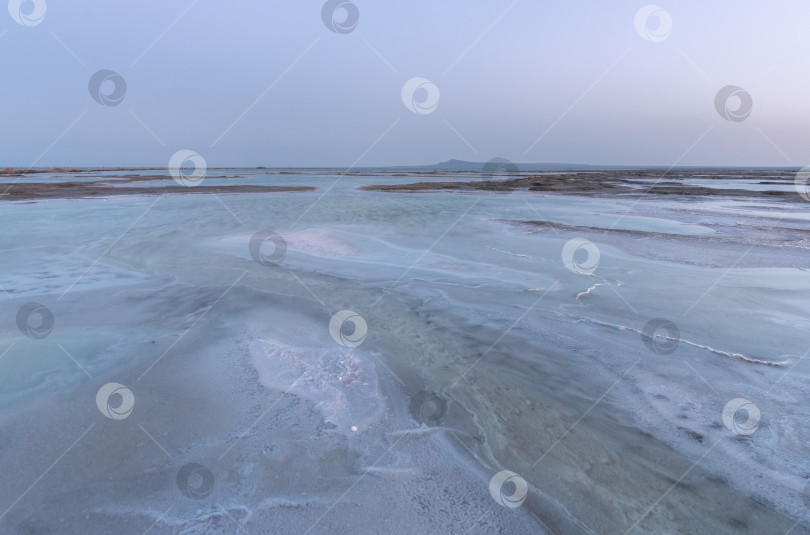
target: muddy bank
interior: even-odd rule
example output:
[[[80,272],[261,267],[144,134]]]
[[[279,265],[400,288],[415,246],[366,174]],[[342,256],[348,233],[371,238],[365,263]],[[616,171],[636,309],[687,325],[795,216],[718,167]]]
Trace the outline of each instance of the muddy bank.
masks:
[[[109,183],[91,182],[42,182],[38,183],[16,183],[6,184],[0,183],[0,201],[35,200],[57,198],[82,198],[124,195],[204,194],[253,193],[271,193],[314,191],[318,188],[308,186],[266,186],[254,185],[208,186],[201,185],[193,187],[177,186],[152,187],[146,186],[119,187]],[[150,178],[148,180],[166,179],[168,177]]]
[[[753,184],[769,184],[784,185],[793,184],[794,173],[784,170],[762,170],[736,171],[717,169],[691,170],[617,170],[595,171],[569,171],[553,174],[525,176],[515,173],[506,173],[494,176],[481,175],[481,180],[462,182],[435,181],[406,184],[364,186],[363,190],[394,192],[421,192],[447,190],[507,192],[524,190],[547,193],[559,193],[572,195],[583,194],[604,196],[611,195],[639,196],[652,195],[667,196],[736,197],[765,196],[770,199],[797,199],[796,191],[776,191],[770,190],[753,192],[747,189],[726,189],[683,183],[688,179],[713,180],[740,180],[749,181]]]

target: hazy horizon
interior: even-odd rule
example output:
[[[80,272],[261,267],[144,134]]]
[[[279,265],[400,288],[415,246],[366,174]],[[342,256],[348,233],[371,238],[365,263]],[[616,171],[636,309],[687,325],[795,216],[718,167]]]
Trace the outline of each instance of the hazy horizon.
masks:
[[[672,170],[705,169],[749,169],[797,171],[803,169],[796,166],[782,166],[778,165],[768,166],[710,165],[681,165],[677,166],[622,164],[587,164],[579,162],[508,162],[517,166],[522,171],[543,170],[542,167],[553,166],[553,170],[570,165],[573,169],[579,167],[597,170],[603,169],[608,170],[626,169],[641,170],[655,170],[668,169]],[[433,168],[452,161],[460,161],[467,164],[483,166],[486,162],[449,159],[441,162],[421,164],[374,165],[376,166],[360,165],[350,167],[335,165],[305,165],[301,166],[289,165],[237,165],[233,166],[207,165],[206,170],[227,169],[318,169],[341,170],[386,169]],[[142,169],[146,170],[163,169],[169,169],[167,165],[153,164],[135,165],[131,166],[115,165],[96,166],[92,165],[66,165],[38,166],[27,168],[12,166],[5,166],[0,163],[0,168],[12,169],[19,171],[28,169],[38,171],[46,171],[58,169]],[[473,167],[458,167],[464,170],[477,170]]]
[[[802,60],[810,45],[804,25],[810,6],[797,0],[781,2],[779,11],[767,4],[719,2],[704,6],[661,1],[659,8],[628,1],[616,6],[531,3],[451,2],[439,5],[422,1],[381,5],[351,1],[360,19],[341,30],[340,25],[349,12],[337,8],[331,30],[321,1],[281,5],[247,2],[235,7],[197,0],[169,5],[152,0],[130,5],[114,5],[82,0],[68,6],[50,2],[40,13],[31,10],[41,2],[23,1],[17,22],[13,7],[0,25],[0,57],[15,83],[3,85],[2,166],[164,166],[178,150],[195,150],[212,167],[369,167],[410,165],[454,159],[484,161],[496,156],[518,161],[661,167],[680,166],[802,167],[810,162],[810,151],[802,141],[810,132]],[[721,117],[715,101],[727,86],[738,86],[745,94],[727,93],[732,112],[741,96],[752,102],[742,117]],[[410,111],[401,94],[410,88],[416,99],[436,97],[437,106]],[[90,96],[95,75],[100,93]]]

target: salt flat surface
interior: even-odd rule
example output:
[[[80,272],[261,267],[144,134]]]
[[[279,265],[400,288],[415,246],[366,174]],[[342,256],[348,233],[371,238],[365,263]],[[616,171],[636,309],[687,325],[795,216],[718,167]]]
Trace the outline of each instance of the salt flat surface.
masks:
[[[324,191],[275,195],[176,196],[11,203],[0,205],[3,306],[0,339],[0,470],[0,525],[2,533],[235,533],[627,533],[807,533],[810,525],[807,405],[807,318],[810,313],[807,204],[742,199],[636,200],[515,193],[374,193],[357,190],[369,177],[340,177],[314,171],[281,178],[291,186],[315,181]],[[506,508],[490,496],[489,481],[501,470],[512,470],[528,483],[528,494],[520,507]],[[27,338],[17,327],[17,311],[28,302],[39,302],[53,312],[54,330],[42,339]],[[103,415],[95,400],[100,388],[111,381],[126,386],[134,395],[134,409],[120,421]],[[571,239],[589,240],[600,254],[591,274],[568,269],[562,251]],[[285,240],[284,258],[262,264],[251,255],[251,238],[269,229]],[[737,433],[750,414],[741,410],[729,424],[722,418],[726,404],[739,397],[754,403],[761,416],[752,434]],[[650,344],[644,329],[658,317],[677,327],[674,348]],[[330,331],[330,319],[346,309],[361,317],[368,329],[358,345],[352,328]],[[184,494],[176,479],[191,462],[211,473],[212,487],[198,470],[190,485],[205,495]],[[432,421],[412,408],[426,394],[435,402]],[[572,260],[580,266],[589,260],[580,250]]]

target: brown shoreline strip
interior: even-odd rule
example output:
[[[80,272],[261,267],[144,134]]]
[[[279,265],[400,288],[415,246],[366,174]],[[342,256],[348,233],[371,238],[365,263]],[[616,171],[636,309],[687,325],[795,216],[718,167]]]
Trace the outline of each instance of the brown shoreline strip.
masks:
[[[764,179],[778,185],[792,184],[793,176],[781,171],[762,170],[736,171],[720,170],[702,171],[638,171],[617,170],[613,171],[575,171],[562,174],[550,174],[531,176],[502,175],[493,180],[484,180],[464,182],[431,181],[406,184],[371,185],[360,188],[368,191],[410,193],[446,191],[475,191],[502,192],[525,191],[574,195],[617,195],[637,197],[650,195],[704,197],[765,197],[771,199],[786,199],[795,200],[798,196],[796,191],[761,191],[742,189],[724,189],[684,183],[687,179],[716,180],[749,180],[753,183],[760,183]]]
[[[202,185],[191,187],[180,186],[152,187],[125,187],[113,186],[108,183],[76,182],[50,182],[48,183],[0,183],[0,196],[0,201],[35,200],[59,198],[63,199],[86,198],[109,196],[136,195],[190,194],[274,193],[314,191],[318,188],[311,186],[273,186],[251,185],[217,186],[208,186]]]

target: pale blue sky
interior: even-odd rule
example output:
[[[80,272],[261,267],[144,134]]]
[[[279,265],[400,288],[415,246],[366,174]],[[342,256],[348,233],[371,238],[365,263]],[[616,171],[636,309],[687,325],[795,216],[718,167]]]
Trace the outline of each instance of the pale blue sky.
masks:
[[[684,2],[657,2],[673,19],[672,31],[662,43],[644,40],[635,29],[634,17],[647,2],[501,0],[355,0],[361,18],[355,31],[343,35],[329,31],[321,20],[322,0],[275,1],[151,0],[128,2],[101,0],[50,1],[41,24],[29,27],[18,24],[6,11],[0,13],[0,65],[5,76],[0,86],[0,165],[166,165],[173,152],[186,148],[200,153],[211,166],[324,166],[424,164],[453,158],[483,162],[497,156],[515,161],[656,165],[757,165],[804,166],[810,164],[810,86],[807,65],[810,54],[810,5],[805,0]],[[400,95],[404,83],[415,76],[430,79],[442,94],[434,113],[419,116],[406,109]],[[116,70],[127,82],[127,94],[120,106],[106,107],[91,99],[87,81],[99,69]],[[727,122],[715,111],[714,96],[730,83],[743,88],[753,96],[753,112],[744,122]],[[223,133],[261,94],[265,95],[222,137]]]

